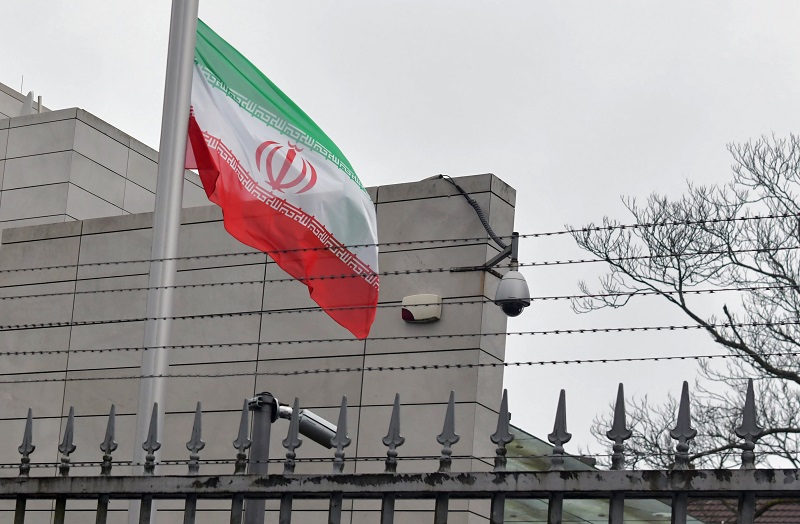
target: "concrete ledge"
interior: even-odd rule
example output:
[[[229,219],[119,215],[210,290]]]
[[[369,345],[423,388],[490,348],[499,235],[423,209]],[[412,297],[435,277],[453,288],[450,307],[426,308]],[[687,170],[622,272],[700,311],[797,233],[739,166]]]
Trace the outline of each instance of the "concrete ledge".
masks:
[[[66,109],[36,113],[30,115],[14,117],[8,119],[10,128],[15,128],[63,120],[73,119],[77,117],[78,108],[71,108]]]
[[[5,245],[22,242],[78,236],[81,235],[83,222],[79,221],[70,221],[32,226],[14,227],[7,228],[2,230],[2,237],[0,244]]]

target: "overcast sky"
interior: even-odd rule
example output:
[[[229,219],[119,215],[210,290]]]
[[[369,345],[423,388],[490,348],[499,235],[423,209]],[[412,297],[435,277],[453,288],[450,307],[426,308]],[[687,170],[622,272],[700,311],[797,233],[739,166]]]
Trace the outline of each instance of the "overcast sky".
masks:
[[[646,196],[653,191],[678,195],[687,182],[716,183],[728,181],[730,160],[724,145],[765,134],[787,135],[800,120],[800,2],[602,1],[337,1],[201,0],[200,17],[257,65],[321,126],[345,153],[366,186],[419,180],[440,173],[459,175],[493,172],[517,190],[516,230],[526,233],[557,230],[613,216],[627,221],[618,196]],[[34,90],[50,108],[82,107],[151,146],[158,148],[169,15],[167,0],[107,1],[60,1],[5,0],[0,7],[0,82],[23,91]],[[593,415],[614,398],[616,383],[623,379],[630,393],[660,395],[694,376],[694,364],[578,365],[507,370],[513,422],[542,436],[550,432],[559,388],[567,389],[568,421],[575,438],[568,452],[590,441],[586,431]],[[518,337],[508,340],[507,361],[718,352],[707,337],[698,333],[672,332],[619,335],[574,335],[542,338]],[[509,324],[509,330],[683,324],[688,320],[643,298],[636,308],[577,317],[564,302],[540,302]],[[565,269],[545,268],[524,271],[535,295],[572,294],[579,278],[591,278],[598,269],[583,265]],[[582,256],[565,237],[522,241],[522,261],[569,259]]]

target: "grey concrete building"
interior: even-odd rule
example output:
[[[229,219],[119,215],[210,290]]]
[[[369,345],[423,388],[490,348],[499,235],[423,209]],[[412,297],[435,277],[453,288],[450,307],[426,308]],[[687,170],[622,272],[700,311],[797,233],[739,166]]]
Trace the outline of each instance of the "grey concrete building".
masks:
[[[224,231],[220,209],[208,203],[196,175],[187,172],[180,239],[177,299],[173,332],[171,357],[162,460],[184,460],[196,402],[201,400],[204,412],[204,460],[230,461],[243,399],[268,390],[287,403],[299,396],[301,405],[335,421],[342,395],[348,396],[351,445],[347,450],[347,471],[376,471],[383,463],[364,459],[386,455],[381,439],[386,433],[394,394],[399,392],[402,400],[403,456],[437,457],[441,448],[434,437],[441,431],[449,391],[456,391],[456,427],[461,439],[455,448],[454,470],[488,469],[494,448],[488,437],[493,431],[502,388],[503,368],[465,365],[503,362],[505,337],[481,333],[505,333],[507,317],[489,301],[500,279],[486,272],[449,272],[450,267],[480,265],[498,252],[472,209],[451,184],[439,179],[370,188],[378,218],[382,278],[379,309],[369,339],[357,341],[314,306],[303,284],[289,279],[267,256],[239,243]],[[77,417],[73,462],[97,461],[109,407],[116,404],[119,448],[114,457],[129,461],[134,448],[133,438],[145,310],[157,152],[86,112],[75,108],[0,119],[0,370],[0,427],[7,442],[20,440],[27,408],[33,407],[36,450],[32,462],[46,465],[58,461],[57,444],[71,405]],[[511,235],[516,192],[492,174],[456,179],[480,203],[497,235]],[[400,304],[404,296],[429,292],[444,297],[442,319],[430,324],[408,324],[401,319]],[[463,503],[453,506],[452,522],[482,522],[488,508]],[[462,368],[391,371],[361,371],[365,367],[462,364]],[[332,452],[307,440],[297,453],[301,459],[332,456]],[[271,457],[282,457],[286,422],[274,424]],[[401,470],[435,471],[437,460],[401,461]],[[373,506],[352,508],[352,523],[374,521]],[[0,463],[13,464],[20,460],[15,446],[2,446]],[[350,372],[328,372],[283,376],[269,373],[356,367]],[[299,462],[298,473],[329,467],[329,463]],[[203,464],[204,472],[230,472],[232,464]],[[207,522],[225,522],[225,511],[210,511]],[[404,522],[416,522],[417,511],[431,508],[409,507]],[[308,523],[325,516],[308,507]],[[159,522],[173,522],[167,503]],[[185,471],[185,465],[165,466],[162,472]],[[34,474],[53,475],[55,468],[34,469]],[[70,517],[81,522],[80,511]]]

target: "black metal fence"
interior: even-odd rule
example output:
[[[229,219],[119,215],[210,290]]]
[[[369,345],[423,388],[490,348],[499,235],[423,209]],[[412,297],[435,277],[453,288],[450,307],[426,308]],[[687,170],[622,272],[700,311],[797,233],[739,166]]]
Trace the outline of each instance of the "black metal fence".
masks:
[[[300,407],[296,398],[293,407],[282,406],[267,392],[245,402],[234,446],[237,452],[230,475],[202,475],[200,453],[205,445],[201,437],[202,411],[198,402],[191,437],[186,446],[189,451],[186,475],[158,475],[156,453],[160,447],[157,424],[158,405],[154,405],[149,434],[143,445],[147,455],[140,475],[114,476],[114,466],[131,462],[115,462],[115,410],[112,406],[101,448],[103,453],[97,476],[70,476],[75,418],[71,408],[58,450],[61,455],[57,477],[31,477],[31,455],[35,450],[32,439],[33,417],[29,409],[20,452],[19,476],[0,478],[0,499],[15,499],[14,523],[25,523],[29,500],[42,499],[53,501],[52,519],[55,524],[64,523],[71,509],[86,508],[87,500],[96,502],[95,523],[108,522],[110,501],[118,499],[140,501],[139,523],[150,523],[156,499],[172,499],[183,505],[183,523],[202,521],[197,501],[214,500],[225,506],[225,522],[255,524],[265,522],[267,500],[272,500],[280,524],[292,522],[294,502],[316,499],[327,506],[326,522],[340,524],[345,503],[352,500],[380,500],[380,523],[394,523],[398,500],[428,500],[431,510],[415,513],[418,522],[447,523],[452,500],[485,501],[491,524],[505,522],[507,502],[517,499],[541,499],[547,504],[546,519],[549,524],[564,522],[564,504],[575,499],[607,500],[607,511],[599,516],[614,524],[624,522],[626,504],[637,499],[659,499],[673,524],[699,521],[690,514],[693,500],[722,498],[735,501],[736,523],[745,524],[756,522],[757,500],[779,500],[789,503],[800,503],[800,470],[755,469],[754,447],[763,430],[757,425],[752,383],[748,387],[741,425],[735,432],[743,442],[740,470],[690,470],[688,449],[697,432],[690,425],[688,384],[684,383],[676,425],[669,433],[676,442],[674,470],[625,470],[624,441],[632,436],[626,425],[622,385],[619,391],[612,428],[606,433],[613,443],[612,470],[566,471],[564,445],[572,436],[567,432],[565,398],[561,391],[553,432],[547,438],[553,445],[548,471],[507,471],[507,447],[514,439],[509,422],[507,395],[504,391],[495,432],[489,437],[496,447],[492,471],[451,472],[453,447],[459,440],[454,421],[455,399],[451,393],[438,443],[442,445],[437,472],[397,473],[400,448],[405,440],[400,431],[400,398],[396,396],[386,436],[381,440],[387,449],[383,473],[343,473],[350,439],[347,434],[347,401],[343,398],[336,427]],[[302,444],[301,435],[334,449],[329,474],[295,474],[296,449]],[[288,433],[282,443],[286,451],[281,474],[268,474],[270,425],[280,416],[290,420]]]

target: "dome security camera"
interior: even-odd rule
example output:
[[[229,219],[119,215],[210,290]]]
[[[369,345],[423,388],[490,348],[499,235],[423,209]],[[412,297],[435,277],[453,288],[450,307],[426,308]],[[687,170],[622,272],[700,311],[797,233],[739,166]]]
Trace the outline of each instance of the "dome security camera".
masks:
[[[508,317],[515,317],[520,315],[525,307],[529,306],[531,301],[529,289],[526,281],[520,272],[513,270],[505,274],[497,288],[494,301]]]

